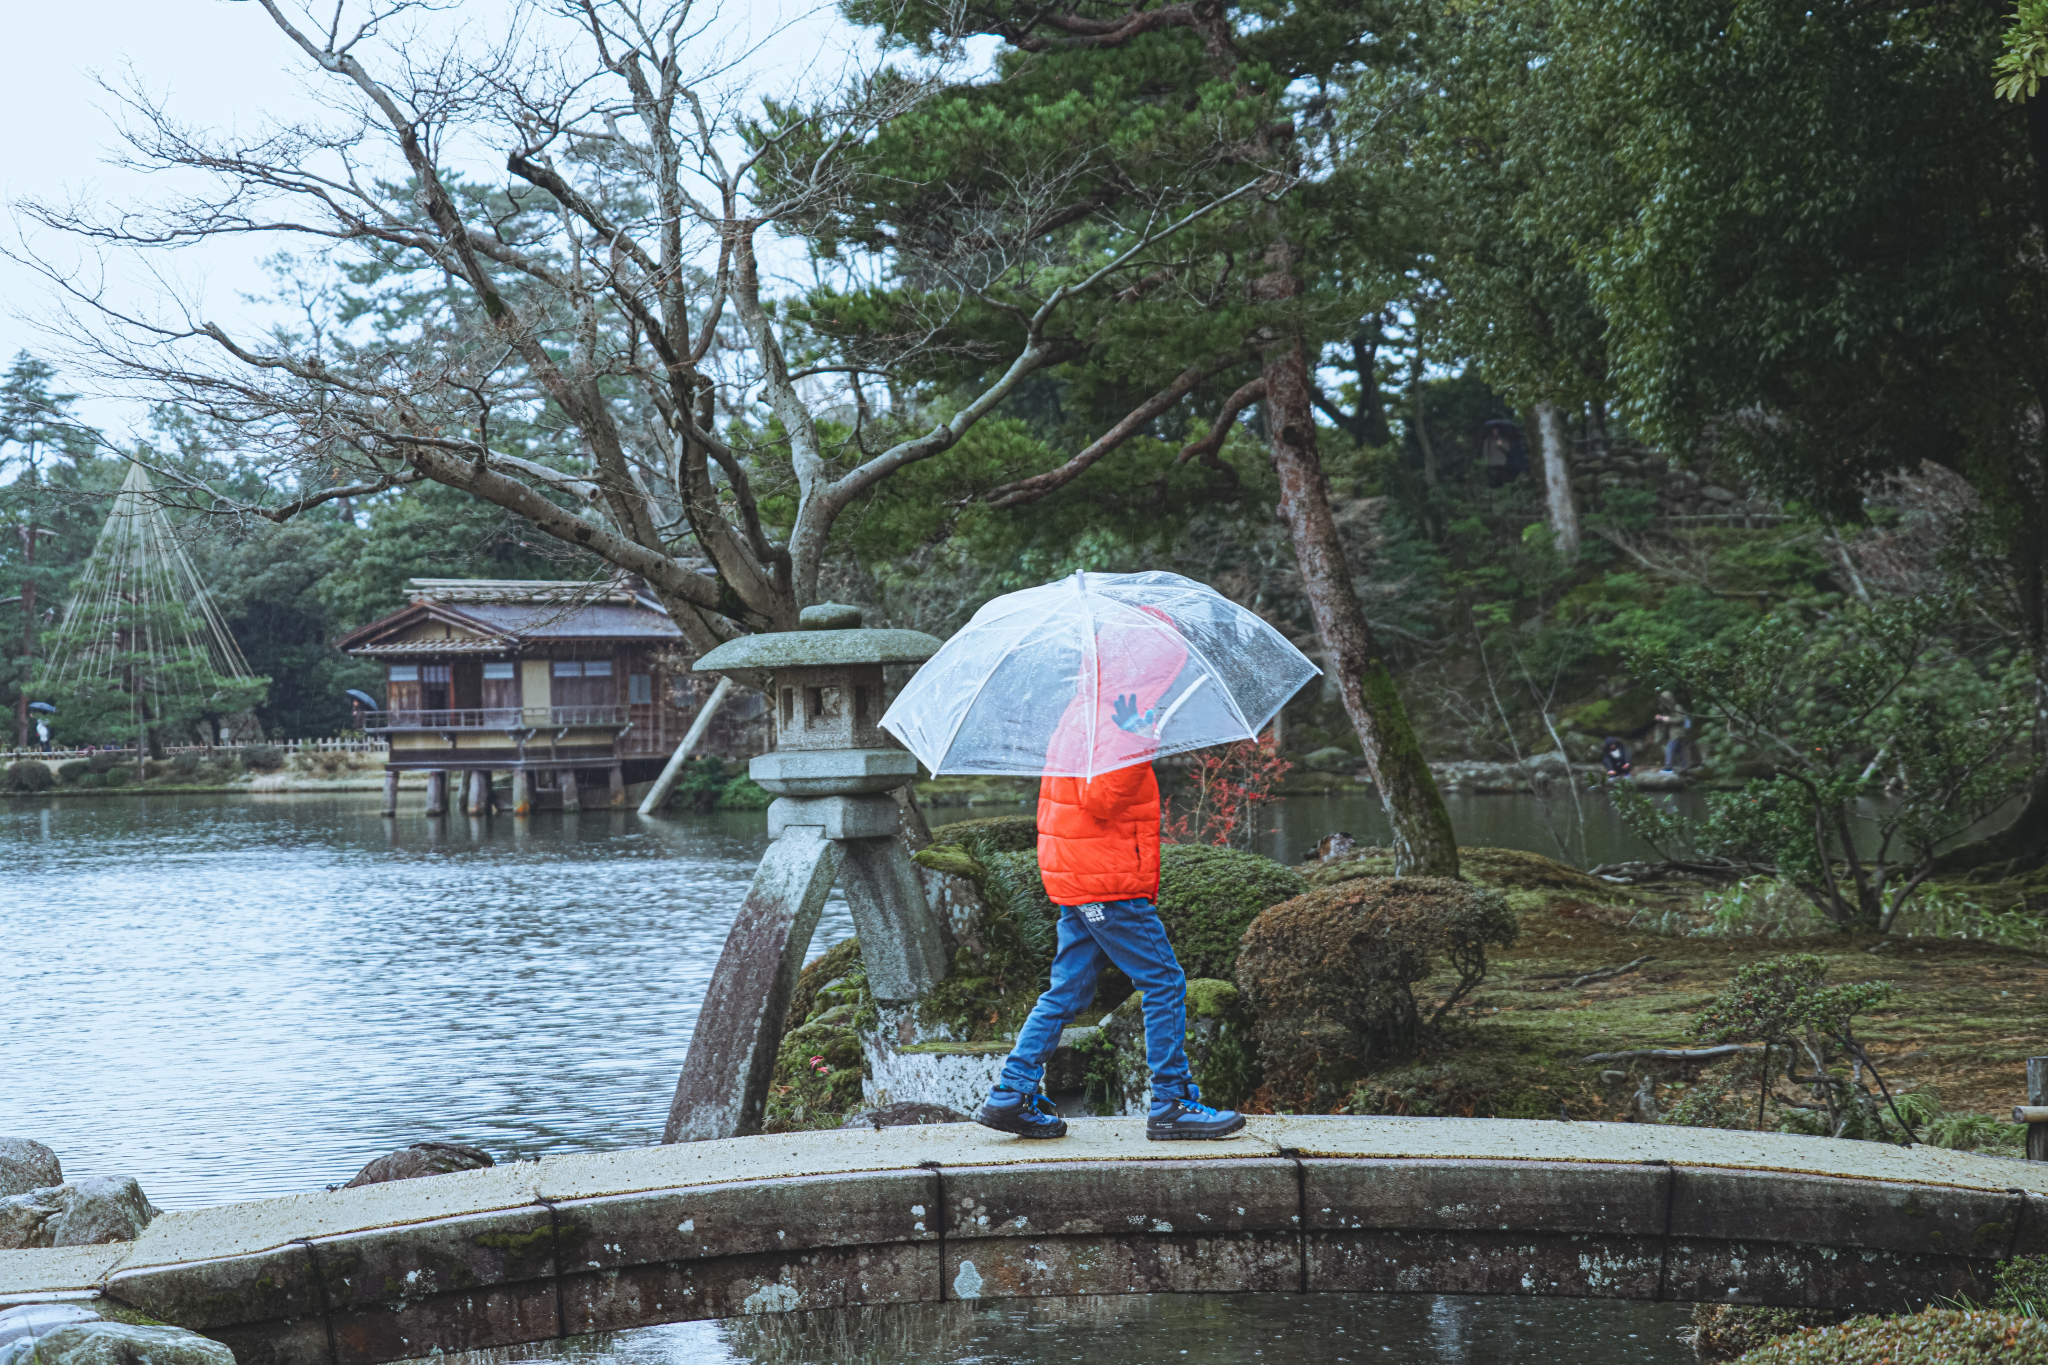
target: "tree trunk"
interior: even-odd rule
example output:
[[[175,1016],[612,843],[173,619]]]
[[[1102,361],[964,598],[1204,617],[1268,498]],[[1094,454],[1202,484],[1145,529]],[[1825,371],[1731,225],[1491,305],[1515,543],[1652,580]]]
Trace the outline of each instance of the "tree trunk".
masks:
[[[1557,551],[1567,564],[1577,561],[1580,545],[1579,519],[1571,488],[1567,438],[1561,416],[1555,404],[1546,401],[1536,405],[1537,425],[1543,460],[1547,513]]]
[[[1331,672],[1349,717],[1360,738],[1367,767],[1391,823],[1396,874],[1457,877],[1458,849],[1448,813],[1360,605],[1330,505],[1316,441],[1309,376],[1302,341],[1296,336],[1269,349],[1264,358],[1269,455],[1280,482],[1279,515],[1288,528],[1305,589]]]
[[[2009,490],[2010,501],[2015,504],[2023,526],[2007,555],[2021,637],[2033,660],[2035,726],[2048,725],[2048,581],[2048,554],[2044,554],[2043,537],[2034,531],[2044,523],[2039,502],[2020,490]],[[2005,875],[2048,864],[2048,767],[2038,768],[2027,788],[2024,803],[2009,825],[1939,856],[1935,868],[1944,874],[2005,865]]]
[[[1424,356],[1419,344],[1415,352],[1411,372],[1410,390],[1412,400],[1414,429],[1423,459],[1422,472],[1425,485],[1431,488],[1437,487],[1439,480],[1435,448],[1427,426],[1423,380]]]

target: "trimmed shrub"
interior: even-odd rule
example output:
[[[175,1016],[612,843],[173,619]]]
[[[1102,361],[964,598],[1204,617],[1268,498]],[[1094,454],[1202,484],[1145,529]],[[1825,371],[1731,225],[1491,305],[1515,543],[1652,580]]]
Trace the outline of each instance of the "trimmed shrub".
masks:
[[[1256,1017],[1261,1068],[1275,1103],[1325,1112],[1346,1097],[1359,1077],[1373,1068],[1409,1057],[1417,1050],[1426,1026],[1435,1023],[1485,976],[1487,944],[1510,945],[1518,934],[1518,923],[1500,894],[1453,880],[1436,878],[1364,878],[1349,880],[1283,902],[1262,913],[1245,933],[1235,979]],[[1441,960],[1451,967],[1457,979],[1425,1021],[1412,987],[1432,974]]]
[[[99,785],[108,788],[124,786],[134,777],[132,766],[124,765],[110,767],[99,775]]]
[[[1804,1329],[1837,1325],[1853,1314],[1846,1311],[1702,1303],[1695,1305],[1691,1328],[1680,1336],[1689,1340],[1695,1355],[1702,1362],[1727,1362],[1785,1336]]]
[[[8,791],[30,794],[44,792],[56,785],[56,776],[45,763],[37,760],[22,760],[9,765],[5,775],[5,785]]]
[[[61,764],[57,770],[58,780],[65,784],[76,784],[95,770],[88,759],[74,759]]]
[[[1270,907],[1307,892],[1308,884],[1295,870],[1256,854],[1218,846],[1169,844],[1162,847],[1159,913],[1187,977],[1229,981],[1234,976],[1242,937],[1256,918]]]
[[[1839,1326],[1803,1329],[1739,1356],[1739,1365],[2048,1365],[2048,1321],[1993,1311],[1931,1309],[1911,1316],[1857,1319]]]
[[[170,771],[181,779],[191,780],[198,774],[204,761],[202,755],[194,752],[181,752],[170,759]]]
[[[244,746],[240,752],[240,761],[246,769],[256,772],[272,772],[282,769],[286,762],[285,754],[278,748],[269,744],[258,743]]]
[[[123,766],[129,761],[118,752],[102,751],[93,754],[86,760],[92,773],[103,774],[119,766]]]
[[[972,881],[986,908],[977,932],[987,951],[968,955],[974,966],[955,991],[950,980],[938,989],[950,997],[981,990],[999,997],[973,1012],[978,1028],[964,1037],[1018,1025],[1045,984],[1057,934],[1058,908],[1046,897],[1037,862],[1035,818],[1020,815],[959,822],[935,828],[933,845],[915,855],[921,865]],[[1165,844],[1161,851],[1160,917],[1188,978],[1230,981],[1244,930],[1268,907],[1307,889],[1299,874],[1263,856],[1223,847]],[[1114,968],[1105,969],[1089,1019],[1111,1011],[1132,994],[1131,984]],[[964,997],[933,1018],[948,1018],[970,1006]],[[1020,980],[1034,983],[1015,998]]]

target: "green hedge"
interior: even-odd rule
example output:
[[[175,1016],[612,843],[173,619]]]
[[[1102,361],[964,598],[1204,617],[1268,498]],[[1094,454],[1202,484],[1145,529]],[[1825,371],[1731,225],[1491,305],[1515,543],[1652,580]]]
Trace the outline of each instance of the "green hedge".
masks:
[[[31,794],[47,791],[56,785],[56,776],[41,760],[19,760],[6,769],[5,782],[6,789],[13,792]]]

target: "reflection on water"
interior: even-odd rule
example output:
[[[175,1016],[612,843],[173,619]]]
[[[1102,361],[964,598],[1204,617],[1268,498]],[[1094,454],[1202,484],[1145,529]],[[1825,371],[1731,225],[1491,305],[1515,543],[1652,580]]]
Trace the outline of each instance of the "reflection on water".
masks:
[[[574,1365],[1063,1365],[1068,1362],[1184,1362],[1194,1365],[1335,1365],[1352,1362],[1394,1362],[1405,1365],[1517,1365],[1546,1358],[1611,1365],[1688,1365],[1694,1357],[1677,1335],[1691,1317],[1687,1306],[1598,1301],[1361,1294],[1218,1295],[1096,1297],[874,1308],[658,1327],[540,1347],[448,1358],[447,1365],[490,1365],[517,1360],[565,1360]]]

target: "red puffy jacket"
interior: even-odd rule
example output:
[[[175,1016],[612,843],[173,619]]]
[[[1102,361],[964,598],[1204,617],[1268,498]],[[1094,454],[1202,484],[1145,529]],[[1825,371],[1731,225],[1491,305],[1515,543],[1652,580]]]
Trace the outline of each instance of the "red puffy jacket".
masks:
[[[1117,700],[1129,699],[1141,713],[1159,707],[1189,658],[1184,642],[1164,614],[1148,606],[1136,620],[1106,627],[1096,635],[1095,678],[1070,701],[1047,748],[1047,769],[1097,774],[1042,777],[1037,819],[1039,864],[1046,893],[1055,904],[1074,905],[1107,900],[1158,897],[1161,797],[1149,760],[1157,742],[1148,727],[1129,733],[1117,723]]]
[[[1161,798],[1152,767],[1142,764],[1107,772],[1089,781],[1075,777],[1043,777],[1037,813],[1039,865],[1046,894],[1057,905],[1075,905],[1098,901],[1138,898],[1156,899],[1159,890]]]

